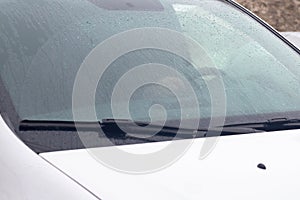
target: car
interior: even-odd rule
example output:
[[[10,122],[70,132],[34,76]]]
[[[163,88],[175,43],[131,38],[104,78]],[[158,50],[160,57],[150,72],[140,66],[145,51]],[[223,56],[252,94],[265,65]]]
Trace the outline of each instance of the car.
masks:
[[[58,0],[0,0],[0,131],[0,200],[50,200],[71,199],[75,200],[160,199],[204,199],[208,200],[223,199],[299,199],[300,161],[298,154],[300,148],[300,50],[257,16],[232,0]]]

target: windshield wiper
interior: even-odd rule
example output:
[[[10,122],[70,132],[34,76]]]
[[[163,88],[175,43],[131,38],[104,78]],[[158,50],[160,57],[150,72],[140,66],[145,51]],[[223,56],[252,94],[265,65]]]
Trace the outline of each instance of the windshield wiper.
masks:
[[[154,133],[157,135],[165,137],[174,137],[176,136],[182,138],[190,138],[194,135],[194,130],[188,129],[180,129],[177,127],[166,126],[149,124],[148,122],[135,121],[123,119],[103,119],[100,121],[91,122],[81,121],[76,122],[72,121],[64,121],[30,120],[22,120],[19,125],[19,130],[22,131],[94,131],[99,132],[100,126],[103,131],[107,137],[111,138],[115,138],[136,137],[133,135],[150,135]]]
[[[94,131],[99,132],[100,125],[103,131],[107,137],[112,138],[124,138],[129,137],[138,138],[142,135],[148,136],[157,133],[153,137],[159,136],[160,137],[169,137],[173,138],[176,137],[182,139],[187,139],[197,137],[208,137],[230,135],[245,134],[257,132],[262,132],[252,128],[246,127],[218,127],[210,129],[205,128],[196,130],[187,128],[181,128],[173,126],[169,126],[154,124],[149,124],[149,122],[134,121],[125,119],[103,119],[100,121],[90,122],[80,121],[82,122],[66,121],[58,121],[36,120],[24,120],[20,122],[19,129],[21,131],[88,131]]]
[[[224,127],[241,127],[250,128],[263,131],[269,131],[267,132],[274,131],[287,130],[296,129],[300,129],[300,119],[296,119],[280,118],[273,118],[275,119],[271,119],[264,121],[255,122],[249,123],[229,124],[225,125]]]

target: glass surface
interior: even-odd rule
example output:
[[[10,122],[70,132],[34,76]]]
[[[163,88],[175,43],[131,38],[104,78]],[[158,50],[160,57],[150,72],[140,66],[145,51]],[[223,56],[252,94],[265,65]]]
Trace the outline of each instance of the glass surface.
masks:
[[[84,0],[29,0],[25,2],[14,0],[9,1],[1,0],[0,5],[0,73],[2,81],[11,98],[4,98],[4,101],[11,101],[20,119],[43,120],[61,120],[72,121],[72,91],[76,74],[85,57],[99,44],[113,35],[131,29],[147,27],[156,27],[172,29],[192,38],[200,44],[215,64],[221,75],[224,82],[227,103],[226,110],[226,117],[242,116],[243,122],[250,121],[250,116],[276,113],[280,116],[286,113],[300,111],[300,55],[263,26],[247,15],[224,1],[214,0],[197,0],[193,1],[177,0],[118,1]],[[190,82],[197,96],[202,118],[216,117],[211,115],[211,99],[205,83],[213,79],[214,73],[204,77],[199,76],[199,70],[180,57],[169,52],[152,49],[144,49],[131,52],[120,57],[112,63],[97,87],[95,105],[98,119],[109,118],[124,118],[124,113],[120,112],[113,116],[110,106],[111,94],[114,86],[123,74],[138,65],[150,63],[158,63],[173,67],[177,71],[183,74]],[[168,89],[155,85],[145,85],[137,90],[133,95],[129,104],[133,120],[149,121],[149,108],[154,104],[162,104],[166,109],[169,119],[179,119],[180,114],[180,106],[176,98]],[[180,88],[181,82],[165,76],[165,82],[172,82],[184,99],[189,102],[189,94]],[[193,108],[189,108],[191,113],[186,119],[193,118]],[[127,106],[126,102],[119,101],[119,106]],[[85,113],[85,108],[80,108],[81,112]],[[92,120],[86,117],[86,121]]]

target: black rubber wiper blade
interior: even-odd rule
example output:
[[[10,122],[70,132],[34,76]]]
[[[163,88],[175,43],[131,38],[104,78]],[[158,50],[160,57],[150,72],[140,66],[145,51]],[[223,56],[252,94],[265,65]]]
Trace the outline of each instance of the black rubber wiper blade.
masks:
[[[239,127],[252,128],[257,130],[268,131],[291,130],[289,129],[300,129],[300,119],[296,119],[280,118],[275,118],[264,121],[254,122],[248,123],[230,124],[228,124],[224,126],[225,128],[230,127]]]
[[[78,127],[80,130],[91,131],[98,130],[100,126],[100,122],[86,122],[84,121],[80,122],[76,122],[76,127],[74,121],[65,121],[45,120],[22,120],[19,124],[19,130],[22,131],[76,131]]]
[[[183,138],[192,138],[194,134],[192,130],[188,129],[180,130],[176,127],[170,127],[166,126],[149,124],[148,122],[136,121],[129,120],[125,119],[103,119],[100,121],[91,122],[83,121],[78,122],[70,121],[64,121],[42,120],[22,120],[19,124],[19,131],[75,131],[93,131],[101,133],[103,131],[105,135],[109,138],[135,138],[142,139],[138,136],[142,134],[147,135],[151,135],[156,132],[156,136],[172,138],[176,137]]]
[[[78,130],[83,131],[92,131],[99,130],[99,127],[113,130],[114,128],[118,126],[132,128],[142,128],[147,126],[147,129],[159,129],[163,128],[167,131],[168,130],[175,130],[179,129],[175,127],[170,127],[158,125],[152,125],[151,126],[149,122],[138,121],[134,121],[125,119],[103,119],[100,121],[96,121],[92,122],[86,121],[79,121],[73,122],[75,121],[53,120],[22,120],[19,124],[19,130],[22,131],[39,131],[37,130],[54,131],[58,130],[61,131],[74,131]]]
[[[135,121],[124,119],[103,119],[100,121],[96,121],[92,122],[86,121],[76,121],[52,120],[22,120],[19,124],[19,129],[20,131],[41,130],[65,130],[76,131],[76,127],[80,130],[92,130],[99,129],[100,125],[102,127],[113,127],[119,125],[124,126],[128,126],[130,127],[134,125],[137,125],[141,127],[149,126],[150,122]],[[151,125],[151,128],[160,128],[163,126],[159,125]],[[174,127],[168,127],[168,129],[177,129]]]

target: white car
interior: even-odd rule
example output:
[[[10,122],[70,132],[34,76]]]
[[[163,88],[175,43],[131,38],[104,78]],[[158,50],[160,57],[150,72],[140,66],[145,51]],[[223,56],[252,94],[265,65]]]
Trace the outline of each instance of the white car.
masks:
[[[161,199],[249,200],[258,199],[300,199],[300,50],[255,15],[231,0],[14,0],[0,0],[0,90],[1,94],[0,109],[0,200],[111,200],[128,199],[132,200]]]

